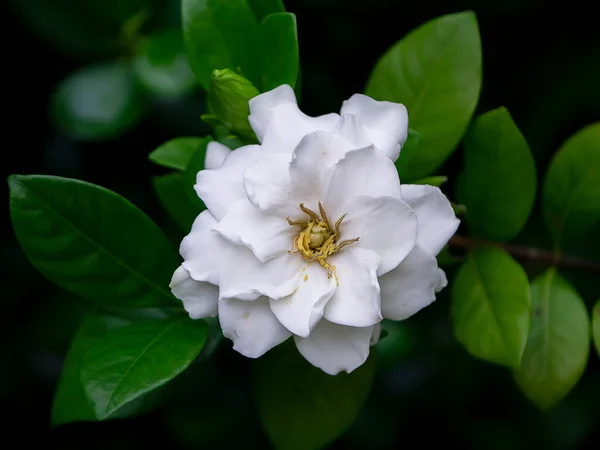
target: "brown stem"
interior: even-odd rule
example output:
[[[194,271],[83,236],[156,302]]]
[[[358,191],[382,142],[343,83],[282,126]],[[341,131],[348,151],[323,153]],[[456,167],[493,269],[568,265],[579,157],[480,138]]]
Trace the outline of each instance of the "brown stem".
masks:
[[[484,246],[493,246],[503,249],[515,257],[516,259],[534,261],[539,261],[562,267],[585,270],[600,274],[600,264],[586,259],[555,253],[547,250],[511,244],[493,242],[480,239],[467,237],[458,235],[454,235],[449,242],[449,246],[469,249]]]

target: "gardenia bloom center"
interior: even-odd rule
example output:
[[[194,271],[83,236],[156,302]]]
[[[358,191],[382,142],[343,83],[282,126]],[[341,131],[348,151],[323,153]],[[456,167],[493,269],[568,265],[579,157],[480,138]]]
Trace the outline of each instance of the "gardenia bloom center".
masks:
[[[326,269],[328,278],[335,274],[336,282],[338,282],[334,267],[326,259],[346,246],[358,241],[359,237],[351,239],[340,241],[341,233],[339,228],[347,214],[342,215],[332,226],[320,201],[318,204],[320,215],[307,208],[302,204],[299,205],[300,209],[308,216],[308,220],[300,220],[294,221],[287,217],[287,220],[290,226],[299,226],[304,229],[293,239],[293,249],[289,253],[300,252],[309,262],[318,261],[321,266]]]
[[[205,170],[198,172],[194,189],[208,208],[199,215],[179,248],[183,262],[174,274],[170,287],[192,318],[218,317],[224,336],[233,341],[233,349],[253,359],[292,337],[299,352],[311,363],[329,374],[353,371],[367,360],[371,346],[378,342],[382,319],[404,320],[435,300],[436,293],[448,284],[435,258],[460,224],[446,196],[435,186],[401,184],[394,164],[407,137],[408,115],[404,105],[377,101],[358,93],[343,103],[340,113],[309,118],[299,110],[293,91],[287,84],[251,99],[249,121],[260,143],[232,150],[214,141],[207,146]]]

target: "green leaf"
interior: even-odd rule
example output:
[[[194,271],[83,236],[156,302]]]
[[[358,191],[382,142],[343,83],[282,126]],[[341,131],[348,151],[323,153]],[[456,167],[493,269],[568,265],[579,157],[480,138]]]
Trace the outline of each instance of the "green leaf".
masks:
[[[259,23],[267,16],[273,13],[285,12],[286,11],[282,0],[248,0],[248,3],[253,11]]]
[[[188,166],[183,174],[183,188],[185,193],[188,197],[189,201],[194,204],[202,210],[206,208],[204,204],[200,199],[194,188],[197,177],[197,173],[205,168],[206,152],[208,144],[213,139],[210,137],[206,137],[200,146],[196,149],[189,162]]]
[[[464,185],[461,191],[464,197],[459,200],[466,205],[468,212],[465,218],[473,234],[479,237],[501,241],[511,240],[523,229],[531,212],[535,199],[537,180],[535,165],[531,151],[524,137],[515,124],[507,109],[502,107],[483,114],[476,119],[467,133],[464,143],[465,154]]]
[[[93,404],[97,418],[101,420],[107,417],[115,411],[138,397],[163,385],[184,371],[201,351],[205,341],[207,330],[206,324],[202,321],[194,321],[186,318],[139,322],[122,327],[108,334],[90,347],[83,360],[81,370],[81,380],[87,394]]]
[[[88,316],[82,323],[77,333],[73,339],[68,353],[65,359],[52,406],[52,425],[58,425],[71,422],[84,421],[91,421],[96,419],[94,411],[82,387],[79,374],[81,361],[90,346],[109,331],[127,324],[127,320],[109,316]]]
[[[190,186],[186,184],[187,178],[181,173],[174,172],[169,174],[154,177],[152,183],[160,203],[171,218],[183,231],[188,232],[191,228],[194,221],[203,209],[197,202],[192,200],[188,191],[193,189],[193,185]]]
[[[373,382],[374,370],[373,356],[369,358],[365,364],[349,374],[342,374],[331,376],[307,362],[292,345],[281,345],[256,361],[254,376],[254,393],[260,419],[265,430],[277,449],[294,450],[309,450],[321,448],[345,432],[359,414],[368,396]]]
[[[62,370],[52,406],[52,424],[56,426],[65,423],[97,420],[92,404],[86,395],[80,379],[80,371],[82,360],[90,347],[109,332],[130,323],[128,319],[112,316],[104,315],[100,316],[89,316],[84,319],[72,342],[68,353],[64,361]],[[130,417],[145,413],[159,405],[162,399],[160,391],[154,391],[138,398],[112,413],[109,418],[113,419]]]
[[[429,176],[431,177],[426,177],[421,179],[414,182],[414,184],[425,184],[438,187],[447,182],[448,178],[449,177],[443,176]]]
[[[573,288],[551,268],[544,274],[533,281],[531,285],[531,294],[533,313],[530,333],[520,370],[516,372],[515,377],[524,394],[542,410],[550,409],[561,401],[576,384],[585,369],[589,354],[590,340],[590,326],[587,310],[581,298]]]
[[[296,19],[295,14],[287,13],[276,13],[266,16],[260,25],[260,34],[262,49],[262,92],[268,91],[284,84],[288,84],[293,88],[298,77],[299,67],[299,56]]]
[[[184,95],[194,90],[196,83],[195,76],[189,64],[184,50],[183,39],[180,30],[165,30],[156,33],[144,40],[138,50],[133,63],[134,72],[140,84],[154,94],[165,97],[175,97]]]
[[[245,0],[182,0],[182,15],[184,38],[185,45],[189,61],[198,81],[204,88],[208,90],[211,73],[215,69],[223,69],[227,68],[235,71],[240,68],[244,76],[257,86],[260,86],[260,74],[261,62],[257,55],[259,44],[258,24],[255,16]]]
[[[451,311],[455,336],[473,356],[498,364],[516,368],[520,366],[529,331],[530,313],[530,299],[528,278],[522,267],[505,251],[494,248],[482,248],[471,252],[459,270],[452,287],[452,304]]]
[[[121,308],[138,308],[156,306],[174,307],[178,304],[167,288],[172,275],[180,260],[165,235],[144,213],[124,198],[104,188],[78,180],[40,175],[11,175],[8,180],[10,191],[10,212],[16,235],[23,249],[33,264],[42,274],[61,287],[96,302],[104,307]]]
[[[593,338],[596,349],[599,356],[600,356],[600,299],[596,304],[593,310],[592,316],[593,330]]]
[[[51,110],[53,118],[59,128],[74,139],[92,141],[113,139],[119,136],[139,122],[144,114],[146,103],[137,86],[129,66],[125,63],[117,62],[98,64],[85,67],[67,77],[58,86],[51,99]]]
[[[402,147],[402,151],[415,152],[414,148],[417,147],[421,137],[420,133],[419,133],[415,130],[411,128],[408,128],[407,138],[403,146]],[[398,165],[398,162],[395,163]]]
[[[587,239],[592,230],[597,231],[600,224],[600,183],[598,183],[598,174],[600,174],[600,121],[583,129],[568,139],[554,157],[547,173],[544,186],[543,206],[547,224],[553,236],[555,249],[559,250],[567,244]]]
[[[407,107],[412,128],[417,129],[421,136],[418,148],[410,147],[403,149],[397,163],[402,179],[408,181],[418,179],[428,175],[440,166],[449,156],[456,147],[467,128],[477,103],[481,86],[481,45],[476,17],[473,12],[463,12],[437,18],[412,31],[384,54],[375,66],[367,85],[366,94],[378,100],[385,100],[402,103]]]
[[[206,138],[192,137],[180,137],[168,141],[161,145],[149,154],[149,160],[158,165],[174,169],[181,171],[185,171],[189,162],[197,148],[204,143]]]

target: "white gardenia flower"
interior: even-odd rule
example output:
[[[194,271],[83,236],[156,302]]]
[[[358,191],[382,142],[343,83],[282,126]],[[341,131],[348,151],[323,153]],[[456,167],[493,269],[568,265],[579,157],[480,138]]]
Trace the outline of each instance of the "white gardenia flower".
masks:
[[[249,120],[261,144],[244,146],[233,151],[214,141],[207,147],[206,168],[198,173],[195,190],[208,208],[198,216],[190,232],[181,243],[180,252],[184,261],[174,274],[170,287],[193,319],[218,316],[224,335],[233,341],[235,350],[254,359],[292,336],[300,353],[311,363],[329,374],[353,371],[367,360],[370,346],[378,341],[381,319],[404,320],[435,300],[435,294],[448,283],[435,258],[460,224],[447,198],[435,187],[424,185],[401,185],[394,163],[407,136],[408,113],[403,105],[377,101],[358,93],[342,104],[341,113],[309,118],[299,110],[292,88],[285,85],[251,99]]]

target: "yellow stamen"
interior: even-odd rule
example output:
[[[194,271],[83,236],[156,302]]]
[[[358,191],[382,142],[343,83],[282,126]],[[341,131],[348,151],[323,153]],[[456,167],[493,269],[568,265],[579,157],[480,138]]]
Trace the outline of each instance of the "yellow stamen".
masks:
[[[293,221],[288,216],[287,221],[290,226],[300,226],[304,229],[293,239],[293,248],[288,252],[291,254],[299,251],[306,260],[310,261],[317,261],[327,272],[328,279],[335,275],[337,283],[337,276],[335,272],[335,267],[328,262],[327,258],[347,246],[358,241],[359,237],[351,239],[340,241],[340,226],[346,216],[346,213],[338,219],[332,227],[328,217],[320,201],[318,205],[320,216],[315,212],[305,207],[303,203],[299,205],[301,211],[305,213],[310,219],[305,221],[299,220]]]

